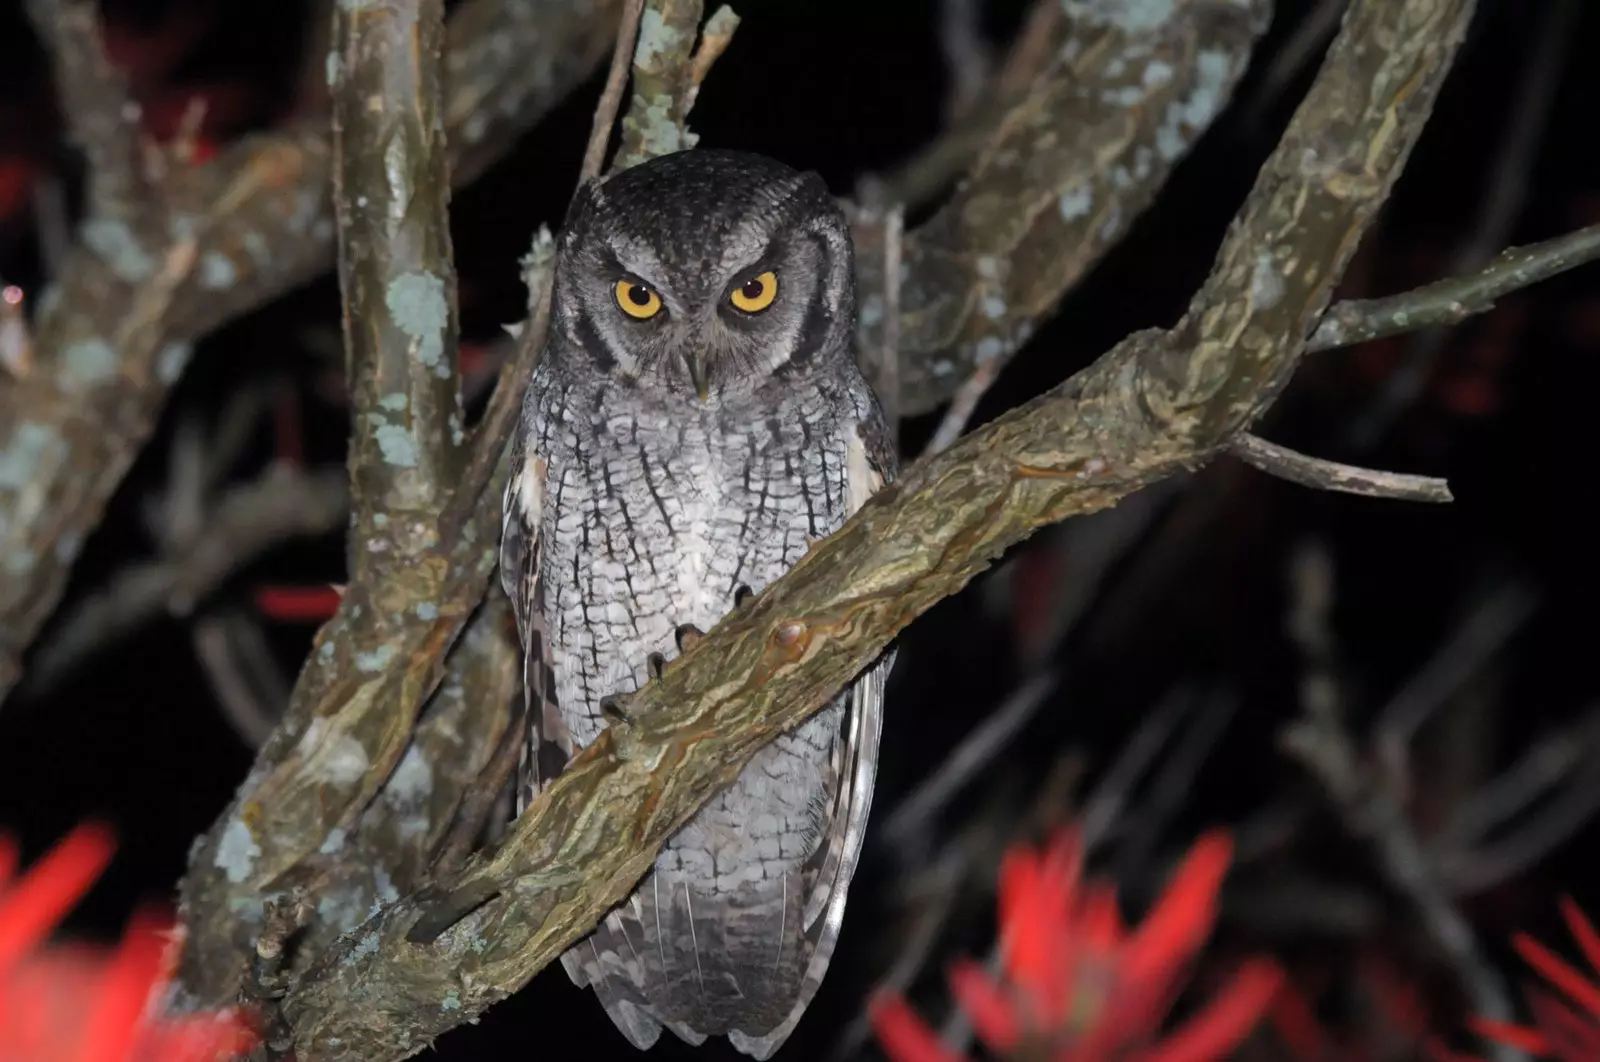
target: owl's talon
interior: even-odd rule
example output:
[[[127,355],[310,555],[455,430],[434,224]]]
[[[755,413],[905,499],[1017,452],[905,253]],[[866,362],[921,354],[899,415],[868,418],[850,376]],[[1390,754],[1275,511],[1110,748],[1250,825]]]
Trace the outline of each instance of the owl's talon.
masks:
[[[688,651],[704,636],[704,632],[692,624],[685,624],[678,627],[675,631],[675,640],[680,653]]]
[[[736,609],[742,607],[744,604],[754,593],[753,589],[746,584],[741,584],[734,590],[734,605]]]
[[[651,652],[647,658],[647,670],[651,679],[661,679],[666,665],[665,656],[659,652]]]
[[[627,711],[625,706],[629,698],[625,695],[608,695],[601,698],[598,703],[602,716],[609,722],[613,724],[623,723],[631,725],[634,721],[633,716]]]

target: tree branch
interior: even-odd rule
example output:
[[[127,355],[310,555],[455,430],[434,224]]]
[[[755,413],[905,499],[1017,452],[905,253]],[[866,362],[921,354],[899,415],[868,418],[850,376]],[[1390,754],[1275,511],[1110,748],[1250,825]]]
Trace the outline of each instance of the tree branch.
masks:
[[[1392,186],[1425,120],[1471,14],[1471,0],[1357,0],[1310,92],[1231,229],[1213,273],[1174,332],[1139,332],[1062,385],[909,470],[775,584],[750,601],[631,699],[628,724],[613,726],[583,752],[520,818],[502,847],[427,890],[384,908],[320,958],[284,1001],[297,1052],[307,1058],[400,1059],[520,987],[629,892],[662,842],[778,732],[797,724],[876,657],[899,630],[935,602],[957,591],[1008,547],[1043,525],[1107,506],[1141,487],[1215,455],[1267,405],[1286,382],[1340,272]]]
[[[715,60],[726,47],[739,21],[731,9],[721,6],[707,22],[703,36],[699,32],[703,0],[649,0],[642,15],[633,62],[633,98],[623,124],[623,138],[613,168],[626,169],[648,159],[693,147],[699,138],[688,129],[687,118],[700,84]]]
[[[20,675],[20,656],[60,598],[72,564],[118,483],[150,435],[170,388],[185,368],[193,343],[212,329],[323,272],[333,261],[331,154],[325,120],[313,120],[279,133],[248,138],[204,167],[170,169],[149,198],[161,208],[144,210],[135,222],[92,217],[41,305],[35,331],[36,365],[25,379],[0,383],[0,588],[0,699]],[[595,67],[610,41],[621,0],[471,0],[453,16],[448,31],[445,125],[456,181],[470,180]]]
[[[1310,352],[1334,349],[1430,327],[1454,324],[1493,308],[1498,298],[1600,258],[1600,225],[1595,225],[1546,241],[1503,251],[1484,270],[1444,280],[1396,296],[1339,302],[1324,315],[1307,345]]]
[[[463,430],[456,364],[457,298],[448,219],[449,174],[440,113],[442,97],[439,56],[443,35],[443,0],[393,0],[381,6],[337,4],[329,69],[333,83],[334,179],[345,348],[352,405],[351,476],[353,524],[348,546],[350,583],[363,587],[400,581],[439,539],[435,518],[461,473]],[[390,609],[377,608],[359,618],[373,647],[389,641],[393,617]]]
[[[1226,104],[1270,15],[1267,0],[1177,0],[1152,16],[1127,14],[1126,5],[1098,0],[1067,0],[1069,30],[1053,64],[998,121],[965,182],[936,216],[906,235],[901,343],[902,413],[923,414],[949,399],[977,369],[991,378],[1061,298],[1122,235],[1151,201],[1177,163]],[[884,307],[867,299],[862,306],[863,349],[876,349]]]
[[[124,79],[105,54],[99,26],[98,5],[90,0],[28,0],[28,14],[52,59],[58,96],[71,140],[84,154],[88,163],[88,212],[92,220],[130,216],[148,193],[143,177],[137,106]]]
[[[1252,467],[1303,486],[1370,497],[1437,503],[1451,502],[1453,498],[1446,481],[1441,478],[1373,470],[1309,456],[1278,445],[1246,432],[1238,436],[1230,446],[1230,451]]]

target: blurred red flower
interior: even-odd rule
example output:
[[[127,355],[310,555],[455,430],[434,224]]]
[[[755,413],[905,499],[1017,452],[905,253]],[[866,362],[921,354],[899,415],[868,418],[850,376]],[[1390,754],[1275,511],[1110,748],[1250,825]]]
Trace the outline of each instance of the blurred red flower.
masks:
[[[1082,881],[1082,848],[1076,832],[1066,831],[1044,850],[1013,849],[1002,866],[999,889],[1002,976],[998,981],[973,961],[957,962],[949,973],[950,986],[980,1039],[1001,1056],[1066,1062],[1211,1062],[1233,1050],[1257,1022],[1282,982],[1282,970],[1271,960],[1253,959],[1241,964],[1211,1003],[1165,1038],[1160,1029],[1180,990],[1184,973],[1215,925],[1217,894],[1231,858],[1231,841],[1221,833],[1206,834],[1194,847],[1143,924],[1131,932],[1122,926],[1112,886]],[[966,1062],[942,1044],[932,1029],[898,996],[884,993],[872,1002],[871,1019],[880,1042],[895,1062]]]
[[[106,827],[85,823],[72,831],[22,877],[12,882],[18,860],[17,847],[0,835],[0,1061],[15,1062],[214,1062],[237,1057],[252,1048],[255,1039],[242,1017],[233,1011],[171,1019],[153,1016],[169,980],[173,937],[169,921],[146,911],[136,915],[120,944],[110,954],[83,945],[44,946],[49,931],[84,895],[108,863],[116,844]]]
[[[1482,1036],[1558,1062],[1594,1062],[1600,1058],[1600,984],[1581,973],[1527,934],[1518,934],[1512,939],[1515,950],[1545,981],[1566,996],[1565,1000],[1540,988],[1528,987],[1526,993],[1535,1025],[1528,1027],[1481,1018],[1469,1018],[1469,1025]],[[1564,920],[1589,966],[1600,975],[1600,933],[1571,898],[1563,898],[1560,905]]]

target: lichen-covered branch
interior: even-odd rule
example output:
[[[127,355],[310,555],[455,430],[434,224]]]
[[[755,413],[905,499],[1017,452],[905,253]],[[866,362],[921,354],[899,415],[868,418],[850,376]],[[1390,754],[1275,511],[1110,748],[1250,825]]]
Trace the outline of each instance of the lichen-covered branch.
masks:
[[[24,378],[0,380],[0,699],[19,676],[20,657],[58,601],[72,564],[123,475],[151,433],[170,388],[182,372],[195,341],[225,322],[318,275],[334,261],[330,150],[325,120],[319,118],[278,133],[248,138],[203,167],[168,166],[159,187],[148,188],[141,210],[128,217],[92,212],[80,226],[79,241],[39,303],[33,370]],[[621,0],[470,0],[451,19],[445,60],[449,93],[442,107],[456,182],[470,180],[597,65],[611,38]],[[73,0],[39,0],[38,11],[79,14],[95,6]],[[76,77],[60,34],[46,34],[60,69]],[[111,173],[110,148],[102,146],[89,160]]]
[[[700,84],[717,57],[726,48],[739,21],[731,8],[721,7],[708,19],[703,36],[698,32],[703,11],[702,0],[648,0],[641,17],[633,63],[633,98],[623,122],[623,136],[613,168],[625,169],[653,157],[693,147],[698,139],[687,127],[687,118]]]
[[[922,414],[948,400],[976,370],[993,376],[1065,294],[1123,235],[1165,182],[1168,174],[1225,106],[1270,15],[1270,0],[1179,0],[1165,5],[1112,3],[1105,0],[1064,0],[1070,27],[1055,61],[999,120],[962,186],[938,213],[906,235],[901,338],[901,410],[908,415]],[[884,306],[868,298],[861,307],[864,348],[876,348]]]
[[[368,586],[404,580],[412,565],[439,540],[436,517],[461,472],[464,432],[456,367],[457,297],[448,218],[449,174],[441,114],[440,52],[443,34],[443,0],[392,0],[383,4],[337,5],[329,67],[333,93],[334,179],[347,376],[353,405],[349,462],[354,520],[347,548],[351,583]],[[387,642],[393,617],[387,608],[368,612],[364,626],[375,644]]]
[[[449,878],[384,910],[344,937],[308,971],[284,1002],[297,1053],[318,1059],[373,1060],[403,1058],[516,989],[586,931],[633,887],[659,845],[775,734],[798,723],[876,656],[906,623],[965,584],[1008,547],[1048,523],[1107,506],[1147,484],[1212,457],[1270,403],[1289,376],[1346,260],[1392,185],[1419,133],[1472,12],[1472,0],[1357,0],[1315,83],[1231,231],[1217,268],[1177,330],[1138,332],[1069,381],[910,469],[780,580],[720,625],[632,699],[628,723],[610,728],[522,815],[504,845]],[[1309,235],[1293,268],[1278,253],[1297,231]],[[1262,282],[1253,265],[1264,256],[1281,271]]]
[[[144,186],[137,109],[124,80],[105,54],[100,33],[98,5],[90,0],[28,0],[28,14],[53,59],[55,85],[70,137],[89,162],[89,214],[101,218],[132,215],[147,190]]]

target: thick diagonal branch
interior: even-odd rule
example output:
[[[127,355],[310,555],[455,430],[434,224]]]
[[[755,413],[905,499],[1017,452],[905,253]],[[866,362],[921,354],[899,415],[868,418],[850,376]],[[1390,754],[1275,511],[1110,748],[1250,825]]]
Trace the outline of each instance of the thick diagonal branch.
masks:
[[[629,892],[661,843],[775,734],[801,721],[871,660],[911,619],[961,587],[1008,547],[1045,524],[1109,505],[1140,487],[1209,458],[1265,408],[1287,380],[1340,272],[1393,184],[1421,129],[1471,14],[1471,0],[1357,0],[1310,93],[1231,230],[1214,272],[1175,331],[1137,333],[1063,385],[914,467],[779,580],[638,693],[628,715],[638,721],[603,733],[519,820],[505,845],[434,888],[390,906],[342,939],[284,1001],[300,1054],[353,1061],[402,1058],[521,986]]]

